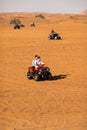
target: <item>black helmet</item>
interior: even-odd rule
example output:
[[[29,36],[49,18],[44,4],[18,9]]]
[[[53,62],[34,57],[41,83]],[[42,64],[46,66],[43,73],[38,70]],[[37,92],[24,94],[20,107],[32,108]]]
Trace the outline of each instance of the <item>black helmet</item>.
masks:
[[[35,57],[38,57],[38,55],[35,55]]]

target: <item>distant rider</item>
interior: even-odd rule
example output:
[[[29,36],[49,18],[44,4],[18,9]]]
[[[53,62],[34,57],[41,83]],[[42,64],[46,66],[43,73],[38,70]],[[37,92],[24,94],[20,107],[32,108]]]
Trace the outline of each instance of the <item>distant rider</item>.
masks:
[[[52,38],[53,38],[53,37],[56,32],[52,29],[51,32],[51,34],[50,34]]]

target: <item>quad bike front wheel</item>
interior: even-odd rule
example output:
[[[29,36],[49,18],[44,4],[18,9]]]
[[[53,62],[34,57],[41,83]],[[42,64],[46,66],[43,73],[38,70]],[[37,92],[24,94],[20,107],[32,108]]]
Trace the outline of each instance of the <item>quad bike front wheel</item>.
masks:
[[[32,79],[32,76],[30,72],[27,72],[27,77],[28,79]]]

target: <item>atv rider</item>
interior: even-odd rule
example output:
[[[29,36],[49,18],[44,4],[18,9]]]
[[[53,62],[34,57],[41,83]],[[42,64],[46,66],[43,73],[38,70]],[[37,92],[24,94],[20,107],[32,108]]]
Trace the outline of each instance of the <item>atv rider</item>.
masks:
[[[33,60],[32,61],[32,66],[34,72],[34,69],[38,67],[37,65],[38,55],[35,55]]]
[[[36,62],[36,65],[39,67],[37,68],[42,67],[45,65],[41,60],[41,57],[38,57],[38,58]]]
[[[31,26],[33,26],[34,28],[35,24],[34,21],[33,23],[32,21]]]
[[[41,58],[37,55],[36,54],[32,62],[32,67],[34,72],[37,72],[39,68],[39,67],[43,67],[45,65],[41,60]]]
[[[52,38],[53,38],[53,37],[56,32],[52,29],[51,32],[51,34],[50,34]]]

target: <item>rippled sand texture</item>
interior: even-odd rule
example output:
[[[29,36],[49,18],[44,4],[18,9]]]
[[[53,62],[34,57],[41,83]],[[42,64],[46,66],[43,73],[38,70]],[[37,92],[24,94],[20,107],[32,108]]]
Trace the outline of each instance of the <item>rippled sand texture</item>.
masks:
[[[87,16],[81,15],[59,15],[43,14],[45,17],[45,19],[37,18],[34,16],[37,14],[25,14],[23,13],[19,14],[13,13],[15,14],[0,14],[0,130],[87,130],[87,64],[86,66],[87,60]],[[46,65],[50,67],[53,77],[53,81],[43,81],[37,82],[33,80],[28,80],[26,76],[28,66],[31,66],[31,62],[35,54],[40,55],[43,61]],[[9,24],[10,20],[14,18],[19,18],[25,27],[18,30],[14,30],[12,25]],[[62,36],[62,40],[48,40],[48,36],[52,28]],[[36,23],[36,27],[30,27],[30,24],[33,20]]]

